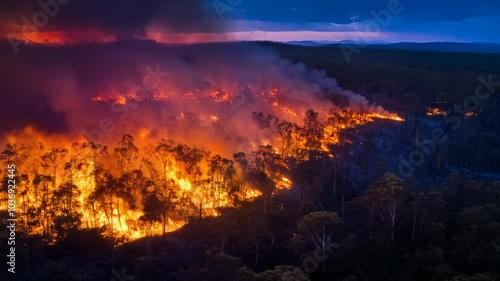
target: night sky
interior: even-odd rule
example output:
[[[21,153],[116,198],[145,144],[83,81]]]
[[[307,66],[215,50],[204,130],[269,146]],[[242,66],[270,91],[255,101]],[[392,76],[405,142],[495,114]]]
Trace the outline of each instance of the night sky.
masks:
[[[452,1],[426,0],[361,0],[343,1],[321,0],[202,0],[148,0],[140,1],[126,0],[122,1],[116,0],[101,1],[95,0],[59,0],[58,11],[49,16],[48,22],[35,33],[22,28],[25,22],[21,19],[25,18],[32,22],[35,14],[42,9],[36,0],[3,0],[0,5],[0,35],[4,38],[13,38],[43,42],[112,41],[125,38],[153,39],[164,42],[221,41],[232,40],[267,40],[280,41],[313,40],[337,41],[346,40],[373,42],[433,42],[437,41],[470,42],[491,42],[500,43],[500,0],[456,0]],[[42,1],[42,3],[56,3],[55,0]]]

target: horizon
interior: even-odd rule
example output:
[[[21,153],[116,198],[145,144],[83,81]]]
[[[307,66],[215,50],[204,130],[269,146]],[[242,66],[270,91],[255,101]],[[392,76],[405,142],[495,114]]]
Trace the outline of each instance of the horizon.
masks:
[[[22,41],[41,43],[55,43],[68,44],[80,42],[110,42],[125,39],[149,39],[164,43],[185,43],[249,41],[274,41],[279,42],[302,41],[352,41],[370,44],[374,42],[401,43],[405,42],[418,43],[448,42],[465,43],[500,43],[500,36],[491,27],[500,25],[500,3],[490,0],[480,0],[478,4],[464,1],[454,2],[452,7],[447,2],[435,4],[427,0],[422,3],[416,3],[409,0],[383,0],[372,1],[358,0],[352,3],[337,4],[322,0],[317,0],[312,3],[300,0],[289,2],[278,1],[271,3],[256,1],[190,0],[182,5],[174,1],[167,2],[158,0],[151,0],[140,4],[130,0],[121,2],[109,1],[104,4],[97,1],[78,2],[67,0],[53,0],[36,2],[28,0],[21,1],[7,1],[0,4],[1,23],[0,38],[8,40],[14,45]],[[429,11],[426,3],[436,5],[435,11]]]

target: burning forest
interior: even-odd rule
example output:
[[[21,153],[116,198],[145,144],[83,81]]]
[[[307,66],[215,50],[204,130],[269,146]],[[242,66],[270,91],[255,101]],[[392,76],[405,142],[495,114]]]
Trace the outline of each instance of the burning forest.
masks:
[[[266,49],[255,46],[245,55],[223,45],[191,46],[186,47],[164,46],[148,43],[144,49],[121,49],[119,57],[104,44],[82,59],[81,47],[31,47],[24,52],[44,52],[43,57],[50,57],[54,52],[67,54],[58,62],[17,64],[18,73],[12,73],[13,79],[21,75],[38,78],[32,83],[19,83],[10,92],[12,96],[26,95],[22,102],[30,101],[29,90],[37,89],[47,106],[40,114],[22,122],[4,133],[2,159],[16,165],[20,176],[18,183],[20,219],[31,234],[42,235],[48,244],[60,239],[72,228],[104,228],[107,235],[124,241],[175,230],[189,222],[189,218],[200,216],[218,216],[220,208],[238,206],[240,202],[262,197],[264,209],[274,193],[293,187],[292,172],[302,162],[310,159],[335,158],[332,146],[351,141],[341,136],[343,131],[360,127],[377,119],[388,119],[395,122],[404,120],[369,102],[361,96],[341,88],[324,71],[307,69],[304,65],[281,59]],[[132,57],[131,61],[123,61],[123,57]]]
[[[496,44],[440,43],[425,44],[392,42],[438,40],[448,42],[458,33],[481,27],[473,37],[461,38],[468,43],[482,36],[499,37],[485,31],[479,19],[494,23],[493,16],[463,3],[442,8],[445,13],[434,14],[423,1],[369,1],[365,3],[321,1],[157,0],[5,0],[0,5],[0,170],[3,187],[0,196],[0,254],[3,258],[0,280],[24,281],[65,280],[98,281],[106,280],[237,281],[385,281],[389,280],[498,281],[500,276],[500,141],[500,100],[497,94],[500,58]],[[416,29],[433,29],[426,34]]]

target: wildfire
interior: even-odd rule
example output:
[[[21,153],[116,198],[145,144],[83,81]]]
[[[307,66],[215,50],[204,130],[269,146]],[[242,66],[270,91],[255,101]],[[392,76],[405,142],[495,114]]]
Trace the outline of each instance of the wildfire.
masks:
[[[432,107],[428,107],[427,109],[427,113],[425,113],[429,116],[441,116],[446,115],[446,112],[441,110],[440,108]]]
[[[116,41],[116,36],[112,34],[103,31],[92,29],[82,30],[60,31],[48,31],[26,32],[20,32],[21,26],[14,26],[13,28],[16,33],[16,40],[21,40],[27,43],[38,43],[43,44],[58,45],[71,44],[85,42],[111,42]]]
[[[140,208],[131,206],[141,206],[146,192],[151,190],[146,186],[140,187],[145,183],[136,182],[143,176],[126,173],[121,178],[113,177],[104,180],[97,172],[105,166],[111,167],[115,166],[113,158],[110,153],[100,154],[99,149],[90,143],[67,141],[63,143],[57,142],[58,148],[44,148],[40,149],[32,142],[25,144],[12,137],[16,144],[10,149],[22,156],[24,150],[26,158],[14,159],[20,170],[28,176],[28,181],[19,183],[19,188],[27,191],[19,199],[20,205],[19,214],[27,215],[33,207],[40,215],[50,211],[45,208],[53,208],[44,204],[41,200],[50,196],[59,196],[64,202],[65,212],[79,216],[83,228],[106,227],[108,236],[130,240],[137,239],[147,235],[162,234],[161,222],[154,222],[146,227],[143,223],[144,211]],[[222,178],[218,180],[193,182],[188,176],[186,164],[181,164],[173,159],[171,164],[165,167],[165,180],[174,182],[178,189],[173,188],[172,202],[177,202],[180,210],[169,213],[166,222],[166,232],[175,231],[186,223],[181,219],[184,208],[193,208],[202,207],[204,215],[211,216],[219,215],[218,208],[232,205],[229,193]],[[31,231],[47,237],[50,241],[57,235],[46,227],[56,219],[47,215],[42,219],[43,223],[32,227]],[[31,127],[27,127],[20,135],[35,137],[38,141],[48,144],[52,143],[51,139],[40,134]],[[250,200],[261,195],[260,191],[248,188],[241,191],[240,198],[244,200]],[[120,189],[129,184],[134,190],[129,190],[131,198],[122,197],[116,188]],[[209,174],[209,164],[200,165],[202,174]],[[281,186],[290,186],[291,182],[283,176]],[[147,129],[142,129],[142,137],[147,138],[149,133]],[[46,174],[41,181],[37,179],[36,173]],[[36,157],[41,157],[42,161],[46,161],[46,165],[41,166]],[[104,186],[111,183],[109,190]],[[183,214],[192,214],[197,212],[192,211]],[[50,166],[56,164],[56,160],[60,162],[57,166]],[[188,197],[188,202],[180,200]]]
[[[252,199],[260,196],[263,194],[259,191],[254,189],[249,189],[244,192],[243,198],[248,199]]]
[[[285,177],[282,177],[280,183],[279,181],[278,186],[282,189],[290,189],[293,185],[292,181]]]
[[[118,96],[115,100],[116,103],[120,105],[126,105],[127,101],[127,99],[123,96]]]
[[[237,86],[222,88],[209,83],[210,87],[182,91],[166,87],[147,93],[146,99],[164,111],[154,117],[165,121],[165,125],[150,126],[141,118],[130,119],[131,135],[125,135],[120,143],[109,143],[105,146],[92,143],[81,137],[45,136],[29,126],[22,131],[9,134],[6,140],[27,178],[24,184],[26,197],[21,198],[21,213],[26,215],[35,210],[34,216],[41,222],[31,229],[51,241],[63,234],[55,231],[54,222],[66,215],[81,223],[80,228],[105,228],[107,236],[129,240],[175,230],[183,226],[191,216],[201,213],[206,216],[218,216],[221,208],[234,206],[234,199],[251,200],[264,194],[257,188],[264,184],[274,192],[292,188],[294,184],[289,177],[289,159],[296,162],[310,159],[312,150],[332,159],[331,146],[341,142],[341,131],[381,119],[401,122],[405,120],[395,114],[336,108],[332,106],[328,112],[328,102],[311,98],[310,102],[298,102],[279,87]],[[93,96],[92,101],[120,105],[120,109],[128,109],[133,98],[124,90]],[[245,182],[250,172],[259,171],[256,182]],[[243,162],[229,157],[240,150],[245,153]],[[47,205],[47,198],[61,199],[58,204]],[[246,112],[249,103],[253,110],[262,110],[267,114]],[[251,163],[251,167],[237,166],[242,163]],[[310,107],[318,107],[320,111],[316,112]],[[173,138],[167,142],[162,137]],[[296,95],[308,95],[297,91]],[[134,107],[140,107],[135,99]],[[186,136],[179,133],[187,130]],[[147,107],[142,114],[149,113]],[[23,150],[29,151],[24,157]]]
[[[398,116],[393,114],[387,115],[376,113],[372,113],[367,115],[369,118],[386,119],[401,122],[403,122],[406,121],[402,118]]]

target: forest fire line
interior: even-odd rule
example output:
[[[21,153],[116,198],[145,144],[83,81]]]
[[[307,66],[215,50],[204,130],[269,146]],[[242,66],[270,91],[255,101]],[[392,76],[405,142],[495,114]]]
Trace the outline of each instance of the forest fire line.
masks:
[[[400,122],[406,121],[404,119],[394,114],[389,115],[385,115],[376,113],[370,113],[372,114],[368,114],[368,117],[376,118],[381,119],[387,119]]]
[[[31,233],[42,236],[48,244],[61,239],[72,229],[99,228],[109,237],[128,240],[175,230],[199,215],[218,216],[221,208],[238,206],[243,201],[252,200],[265,209],[274,193],[294,187],[295,181],[291,176],[300,162],[320,158],[330,161],[335,155],[331,148],[341,142],[350,143],[341,133],[379,119],[405,121],[399,117],[371,104],[361,96],[342,89],[324,72],[307,68],[259,51],[243,62],[239,56],[223,54],[218,49],[212,56],[195,51],[182,56],[177,54],[163,60],[155,57],[154,63],[172,74],[154,89],[141,93],[134,92],[136,77],[142,77],[146,57],[137,57],[140,67],[111,68],[123,60],[112,61],[87,67],[88,73],[65,76],[56,84],[42,83],[41,92],[48,109],[56,113],[52,123],[61,122],[55,131],[47,130],[33,117],[27,125],[10,130],[0,142],[5,146],[1,155],[3,161],[15,163],[19,168],[20,212]],[[100,142],[89,139],[80,133],[101,124],[104,120],[114,128]],[[62,90],[66,95],[52,96]],[[32,67],[30,71],[37,71],[44,68]],[[73,82],[80,80],[84,87]]]
[[[43,236],[49,243],[65,235],[63,229],[105,227],[107,236],[129,240],[175,230],[183,225],[201,209],[204,215],[218,215],[218,208],[236,206],[239,200],[250,200],[265,194],[273,194],[276,190],[292,188],[293,182],[287,176],[290,162],[307,160],[313,151],[323,151],[327,157],[332,157],[329,147],[339,142],[341,131],[370,122],[377,118],[400,121],[402,119],[375,114],[344,111],[331,111],[326,119],[320,117],[318,113],[308,110],[301,124],[254,113],[254,119],[262,129],[271,131],[272,143],[281,147],[275,148],[269,144],[261,145],[248,156],[242,152],[234,154],[232,159],[227,159],[203,148],[193,147],[163,139],[156,143],[148,137],[149,131],[142,127],[137,141],[130,135],[124,135],[119,145],[110,147],[80,140],[73,141],[60,139],[56,142],[30,127],[19,134],[12,134],[7,137],[8,143],[1,156],[5,162],[16,163],[23,177],[18,185],[21,191],[20,208],[24,221],[33,221],[30,231]],[[212,122],[219,121],[211,115]]]
[[[130,135],[124,135],[119,145],[105,146],[81,139],[50,139],[29,126],[21,132],[9,134],[6,138],[8,144],[2,154],[3,161],[15,162],[23,174],[23,180],[19,185],[22,191],[21,202],[21,211],[27,221],[36,221],[29,231],[43,236],[49,243],[65,235],[63,229],[105,227],[107,236],[129,240],[175,230],[186,223],[201,210],[204,215],[218,215],[218,208],[236,206],[240,200],[250,200],[266,194],[272,194],[278,190],[291,188],[294,184],[288,177],[289,163],[306,160],[316,151],[322,151],[327,157],[334,158],[329,147],[339,142],[341,131],[381,119],[404,121],[396,115],[332,108],[326,115],[308,109],[300,119],[298,109],[280,105],[279,90],[275,89],[261,96],[289,120],[254,112],[252,119],[266,137],[264,144],[256,146],[248,157],[242,152],[234,154],[232,159],[223,158],[224,151],[209,151],[204,148],[190,146],[170,140],[150,138],[152,128],[139,128],[136,132],[136,139]],[[208,98],[216,105],[214,109],[220,117],[214,114],[208,115],[209,127],[226,121],[227,115],[219,108],[233,102],[228,98],[238,96],[219,90],[206,92],[195,90],[196,95],[183,96],[188,99]],[[121,95],[111,95],[106,98],[99,96],[93,98],[94,102],[113,103],[124,107],[134,98]],[[193,116],[191,112],[178,115],[181,127],[187,122],[200,123],[192,119],[186,120],[186,115]],[[169,102],[169,98],[152,95],[152,101],[156,103]],[[210,135],[205,135],[206,140],[210,143]]]
[[[130,93],[126,95],[120,93],[116,93],[107,95],[97,95],[91,99],[96,102],[108,102],[113,104],[126,106],[130,102],[134,107],[138,99],[141,101],[146,100],[156,102],[175,103],[180,101],[184,103],[194,102],[199,103],[208,103],[215,105],[212,110],[217,112],[224,111],[229,107],[234,107],[249,93],[254,99],[266,104],[271,104],[271,114],[293,122],[300,122],[302,113],[312,108],[304,105],[294,104],[287,100],[287,94],[282,94],[283,90],[278,88],[268,89],[261,89],[248,85],[236,85],[225,89],[217,88],[213,88],[214,84],[208,82],[211,88],[209,89],[197,89],[186,91],[173,91],[170,89],[167,93],[161,92],[139,93]],[[405,121],[404,119],[395,114],[389,113],[379,107],[362,105],[360,108],[354,107],[348,111],[352,111],[351,118],[363,119],[366,117],[366,121],[372,121],[375,119],[384,119],[401,122]],[[215,122],[219,121],[219,117],[216,113],[208,114],[210,119]],[[328,101],[324,101],[332,107],[328,110],[339,110],[337,109],[331,109],[337,107]],[[185,120],[185,112],[179,113]],[[355,116],[358,112],[365,117]],[[309,93],[309,95],[313,97],[317,94]],[[331,94],[337,95],[335,92]]]

